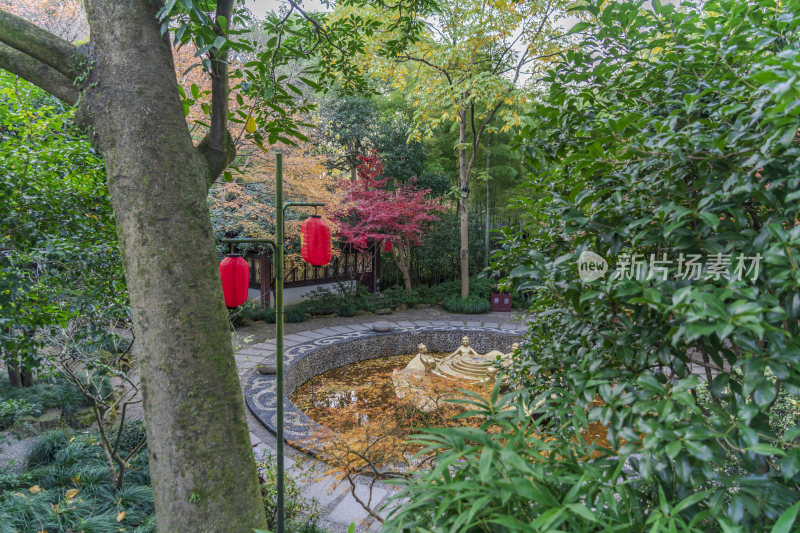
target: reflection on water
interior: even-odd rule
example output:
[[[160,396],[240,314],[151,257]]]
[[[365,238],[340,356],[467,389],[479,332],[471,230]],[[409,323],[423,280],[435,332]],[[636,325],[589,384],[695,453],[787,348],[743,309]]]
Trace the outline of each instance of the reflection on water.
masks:
[[[324,425],[329,425],[333,410],[342,410],[355,411],[358,415],[354,422],[360,425],[366,424],[370,418],[370,413],[376,410],[395,408],[400,402],[395,394],[390,375],[394,369],[404,367],[415,356],[411,353],[398,356],[382,357],[348,365],[326,372],[301,385],[291,397],[292,402],[313,419]]]

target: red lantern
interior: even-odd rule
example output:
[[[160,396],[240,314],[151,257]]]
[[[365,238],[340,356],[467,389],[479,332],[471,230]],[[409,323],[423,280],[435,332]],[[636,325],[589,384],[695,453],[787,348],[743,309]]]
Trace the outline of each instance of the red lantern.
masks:
[[[304,260],[314,266],[321,266],[326,265],[330,262],[332,257],[331,238],[331,231],[327,224],[325,224],[319,216],[313,215],[302,222],[301,227],[301,254]]]
[[[246,302],[248,296],[249,282],[249,266],[246,260],[239,255],[228,255],[219,263],[219,269],[222,282],[225,304],[229,308],[233,308],[238,307]]]
[[[390,252],[392,249],[392,242],[390,241],[385,241],[384,243],[383,252]]]

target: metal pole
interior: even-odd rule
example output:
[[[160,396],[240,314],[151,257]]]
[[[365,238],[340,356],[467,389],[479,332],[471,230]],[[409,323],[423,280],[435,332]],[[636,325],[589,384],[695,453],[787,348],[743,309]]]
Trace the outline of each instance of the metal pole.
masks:
[[[298,206],[305,207],[320,207],[326,204],[319,202],[291,202],[283,203],[282,176],[282,154],[277,152],[276,157],[275,205],[276,211],[276,236],[275,241],[268,239],[256,239],[242,238],[220,239],[221,243],[230,243],[232,252],[235,243],[266,243],[274,250],[275,268],[276,349],[277,415],[277,514],[276,533],[284,533],[284,402],[284,309],[283,296],[284,282],[283,263],[285,236],[285,210],[290,207]]]
[[[276,153],[276,173],[275,192],[276,226],[275,267],[276,285],[276,337],[277,425],[277,516],[276,524],[277,533],[284,533],[284,390],[284,344],[283,340],[284,326],[284,312],[283,291],[284,279],[283,275],[284,229],[284,218],[282,180],[282,153]]]

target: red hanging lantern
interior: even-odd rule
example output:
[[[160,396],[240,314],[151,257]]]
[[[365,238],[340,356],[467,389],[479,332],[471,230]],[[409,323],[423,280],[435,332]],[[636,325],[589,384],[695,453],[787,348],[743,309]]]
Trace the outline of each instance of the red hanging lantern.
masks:
[[[301,227],[301,255],[304,260],[314,266],[321,266],[326,265],[330,262],[332,257],[331,236],[331,231],[328,225],[317,215],[313,215],[302,222]]]
[[[387,241],[384,242],[383,251],[384,252],[390,252],[392,249],[392,242],[387,240]]]
[[[222,282],[225,304],[229,308],[233,308],[238,307],[246,302],[248,296],[249,282],[249,264],[241,255],[227,255],[220,263],[219,266],[220,275]]]

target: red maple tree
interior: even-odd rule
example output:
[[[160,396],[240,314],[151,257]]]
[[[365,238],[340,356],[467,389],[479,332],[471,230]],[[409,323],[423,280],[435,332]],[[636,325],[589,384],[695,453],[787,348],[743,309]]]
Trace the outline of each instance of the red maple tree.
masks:
[[[391,177],[383,177],[383,166],[377,152],[373,151],[359,159],[363,162],[357,167],[357,180],[343,180],[339,183],[343,193],[343,202],[328,212],[335,226],[337,238],[359,250],[364,250],[379,243],[390,242],[392,258],[402,274],[405,288],[411,290],[410,267],[412,246],[421,244],[421,238],[431,223],[440,219],[435,214],[445,209],[437,200],[429,197],[430,189],[418,189],[413,179],[402,185],[397,184]]]

